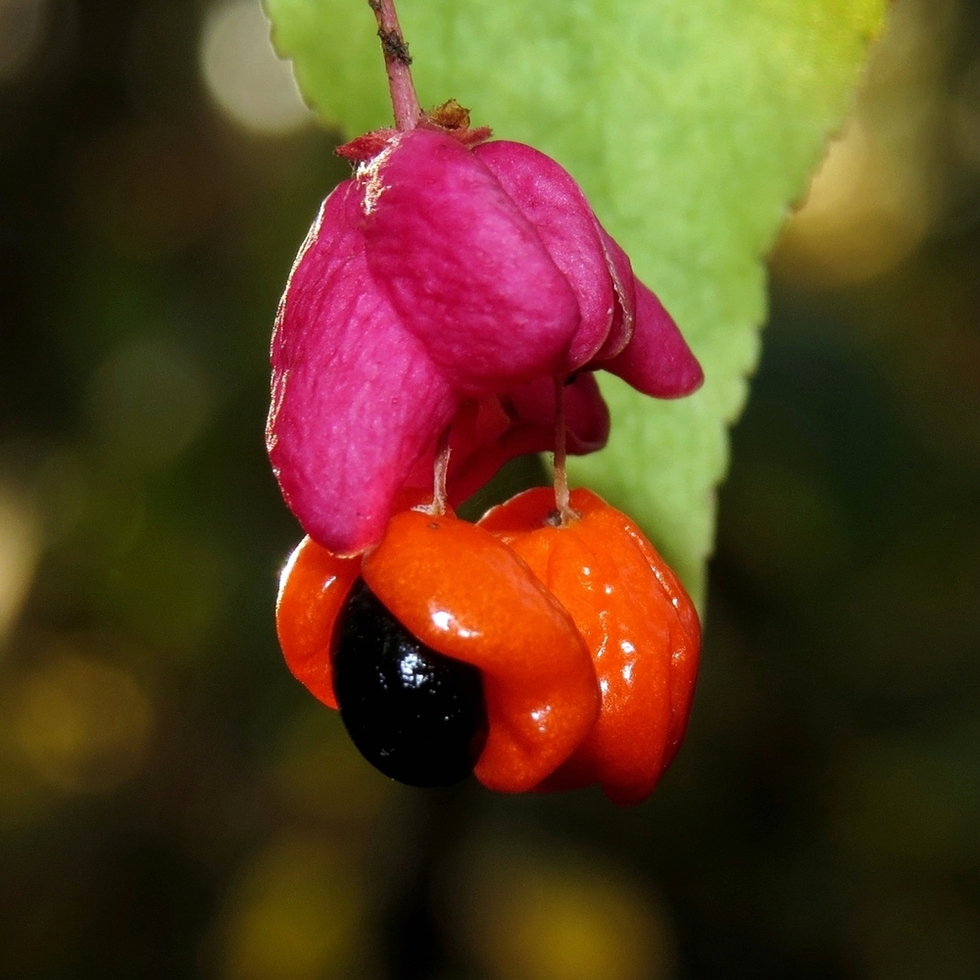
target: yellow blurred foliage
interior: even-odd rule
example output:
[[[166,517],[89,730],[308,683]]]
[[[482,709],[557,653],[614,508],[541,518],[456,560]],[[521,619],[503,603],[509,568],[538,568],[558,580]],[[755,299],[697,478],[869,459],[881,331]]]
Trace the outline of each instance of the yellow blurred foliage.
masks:
[[[887,271],[909,257],[938,219],[944,202],[936,166],[937,120],[943,119],[943,68],[958,7],[950,0],[905,0],[894,4],[886,29],[875,50],[853,117],[841,137],[831,143],[823,164],[812,180],[804,205],[787,220],[770,262],[774,274],[798,287],[822,288],[864,281]]]
[[[0,482],[0,645],[14,625],[33,578],[41,547],[41,527],[32,503],[4,484]]]
[[[271,842],[248,862],[229,899],[223,935],[222,975],[227,980],[323,980],[346,975],[360,946],[364,914],[363,882],[340,852],[315,838],[285,835]]]
[[[464,929],[474,952],[488,976],[496,980],[668,980],[674,973],[674,946],[671,923],[662,907],[647,893],[609,867],[554,855],[523,853],[502,854],[486,852],[472,871],[472,890],[467,907]]]
[[[143,762],[152,727],[152,707],[146,694],[131,675],[115,666],[61,650],[22,679],[13,697],[13,737],[31,773],[45,785],[69,794],[103,792],[114,788],[136,774]]]

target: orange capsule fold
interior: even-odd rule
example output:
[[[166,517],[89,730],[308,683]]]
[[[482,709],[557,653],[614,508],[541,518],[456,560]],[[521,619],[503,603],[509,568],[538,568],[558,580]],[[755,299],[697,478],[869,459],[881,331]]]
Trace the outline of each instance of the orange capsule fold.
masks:
[[[379,546],[363,560],[364,581],[403,625],[431,649],[477,666],[482,672],[489,729],[487,743],[473,772],[491,790],[520,793],[535,787],[573,754],[593,728],[599,713],[600,695],[591,655],[568,613],[518,555],[487,530],[451,517],[409,511],[394,515]]]
[[[361,562],[359,557],[342,557],[335,555],[307,536],[298,545],[282,570],[276,607],[276,629],[281,649],[290,671],[302,683],[323,703],[337,711],[338,705],[333,689],[332,670],[332,651],[336,621],[360,572]]]
[[[675,754],[685,733],[699,661],[700,626],[695,608],[676,577],[633,521],[586,489],[572,491],[570,505],[578,516],[561,526],[554,525],[554,494],[550,489],[536,487],[489,511],[478,524],[497,537],[522,558],[571,617],[590,650],[601,689],[602,707],[595,726],[574,754],[540,784],[544,790],[572,789],[598,781],[608,798],[620,805],[636,804],[648,795]]]

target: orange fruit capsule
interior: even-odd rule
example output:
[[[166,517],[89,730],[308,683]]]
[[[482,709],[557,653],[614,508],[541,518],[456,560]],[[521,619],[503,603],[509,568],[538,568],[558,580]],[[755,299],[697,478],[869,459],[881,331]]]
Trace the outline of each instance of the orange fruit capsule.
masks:
[[[295,549],[282,570],[276,607],[276,625],[279,642],[290,672],[326,705],[336,710],[338,706],[333,688],[332,651],[336,621],[360,572],[361,557],[347,558],[337,556],[306,536]]]
[[[520,558],[498,538],[482,528],[448,515],[434,516],[418,511],[407,511],[392,517],[382,542],[363,560],[363,577],[369,588],[408,631],[437,652],[476,666],[482,673],[489,735],[473,772],[486,787],[503,792],[521,792],[535,787],[573,754],[594,727],[601,698],[591,655],[568,613]]]
[[[578,517],[558,527],[548,519],[555,513],[553,490],[536,487],[491,510],[478,522],[518,554],[570,615],[589,648],[601,688],[602,706],[596,725],[572,756],[542,783],[540,789],[571,789],[598,781],[609,799],[622,806],[637,803],[648,795],[675,754],[686,730],[699,659],[700,626],[695,608],[676,577],[632,520],[586,489],[572,491],[570,505]]]
[[[339,710],[333,687],[332,653],[337,618],[343,609],[354,583],[361,572],[361,555],[338,556],[306,536],[294,550],[281,571],[276,606],[276,630],[281,649],[291,673],[319,700],[334,710]],[[406,508],[416,505],[425,497],[425,490],[412,488],[401,491],[395,505]]]

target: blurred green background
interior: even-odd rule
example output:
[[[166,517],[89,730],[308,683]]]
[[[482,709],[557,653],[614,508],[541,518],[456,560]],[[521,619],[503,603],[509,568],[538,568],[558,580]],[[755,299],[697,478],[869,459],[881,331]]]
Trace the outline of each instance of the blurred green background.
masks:
[[[283,668],[271,622],[277,570],[300,534],[281,502],[262,451],[270,325],[286,272],[322,196],[347,170],[331,153],[340,136],[317,128],[270,49],[257,0],[0,0],[0,976],[5,980],[216,978],[220,980],[742,980],[970,980],[980,973],[980,1],[898,0],[851,121],[776,249],[765,351],[747,413],[736,430],[712,576],[702,678],[686,747],[651,801],[618,811],[593,790],[555,797],[495,797],[471,783],[450,791],[411,791],[379,776],[349,746],[336,716],[314,703]]]

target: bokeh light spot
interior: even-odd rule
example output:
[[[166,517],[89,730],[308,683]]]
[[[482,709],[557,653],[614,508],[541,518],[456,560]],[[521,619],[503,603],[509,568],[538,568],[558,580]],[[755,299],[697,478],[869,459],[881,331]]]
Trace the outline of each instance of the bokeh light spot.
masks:
[[[907,0],[894,4],[884,34],[876,45],[857,102],[855,115],[840,138],[833,142],[811,185],[803,207],[788,219],[770,264],[775,275],[798,287],[823,288],[862,282],[881,275],[907,259],[942,218],[944,191],[938,183],[936,146],[942,137],[936,125],[943,81],[945,53],[956,22],[956,4],[951,0]]]
[[[152,728],[152,710],[147,696],[129,673],[106,663],[62,651],[22,680],[14,708],[14,734],[22,755],[38,780],[67,794],[110,791],[137,773],[143,761]]]
[[[16,621],[34,574],[41,547],[41,532],[38,519],[29,502],[11,488],[0,482],[0,643],[1,645]]]
[[[313,116],[300,97],[289,63],[278,58],[270,42],[269,25],[257,0],[231,0],[212,7],[205,20],[201,37],[200,56],[201,69],[209,91],[220,108],[235,122],[246,129],[260,134],[283,135],[311,123]]]
[[[494,980],[666,980],[673,975],[675,954],[671,925],[663,908],[646,892],[608,866],[549,854],[488,852],[480,856],[467,876],[474,884],[466,905],[464,929],[486,975]]]
[[[256,855],[246,867],[230,904],[223,973],[225,980],[322,980],[347,976],[360,938],[364,903],[360,877],[340,856],[318,840],[296,836],[282,836]]]
[[[885,145],[858,122],[853,122],[843,137],[834,142],[813,181],[804,207],[788,220],[773,260],[776,273],[794,281],[807,280],[821,284],[858,282],[885,272],[910,255],[927,230],[931,219],[930,203],[916,180],[918,169],[895,160]]]

